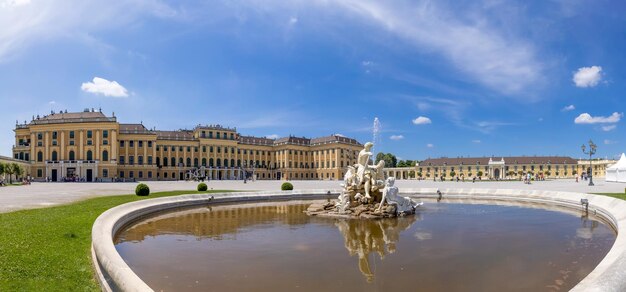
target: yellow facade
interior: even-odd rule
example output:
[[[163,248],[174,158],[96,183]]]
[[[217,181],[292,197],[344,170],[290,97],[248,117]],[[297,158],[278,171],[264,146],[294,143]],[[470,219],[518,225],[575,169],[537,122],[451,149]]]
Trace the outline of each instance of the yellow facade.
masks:
[[[178,180],[194,178],[217,179],[341,179],[348,165],[356,163],[356,156],[363,146],[355,140],[337,135],[318,138],[287,137],[276,139],[240,135],[235,129],[217,125],[197,126],[191,130],[164,131],[147,129],[141,124],[120,124],[114,115],[110,117],[92,109],[77,113],[62,112],[34,118],[30,123],[17,124],[15,131],[16,145],[13,149],[14,158],[27,162],[31,166],[26,172],[37,180],[61,181],[66,180],[94,181],[129,180]]]

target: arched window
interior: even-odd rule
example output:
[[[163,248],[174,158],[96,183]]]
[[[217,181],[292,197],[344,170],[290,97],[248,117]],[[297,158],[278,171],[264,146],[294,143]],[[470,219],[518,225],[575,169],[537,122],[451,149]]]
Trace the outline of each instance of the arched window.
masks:
[[[160,157],[156,157],[156,163],[157,167],[158,167],[162,166],[160,164]]]
[[[232,159],[230,161],[230,166],[233,167],[235,166],[235,161],[236,160]]]
[[[241,167],[241,161],[239,158],[237,161],[237,167]]]
[[[228,159],[224,159],[224,167],[228,167]]]
[[[202,158],[202,166],[206,166],[206,161],[207,163],[206,159],[207,158]]]
[[[91,150],[88,150],[87,153],[87,160],[93,160],[93,154]]]
[[[179,165],[181,165],[182,167],[183,163],[183,158],[179,158]]]
[[[22,152],[19,153],[19,158],[20,160],[24,160],[24,153]]]
[[[172,167],[176,166],[176,162],[175,157],[172,157],[171,160],[171,165]]]
[[[217,158],[216,161],[216,165],[217,167],[221,167],[221,159]]]
[[[211,158],[209,160],[209,166],[212,167],[214,166],[214,160],[215,159]]]
[[[194,167],[198,167],[198,158],[194,158]]]
[[[107,161],[109,160],[108,155],[108,151],[106,150],[105,149],[102,153],[102,161]]]
[[[51,160],[54,161],[58,161],[58,158],[57,153],[58,152],[54,151],[53,150]]]
[[[187,158],[186,161],[186,165],[187,167],[191,167],[191,158]]]
[[[43,154],[40,150],[37,154],[37,160],[38,162],[42,162],[43,160]]]
[[[69,160],[75,160],[75,153],[72,149],[70,152],[69,150]]]
[[[168,165],[168,159],[169,158],[165,157],[163,159],[163,166],[167,167]]]

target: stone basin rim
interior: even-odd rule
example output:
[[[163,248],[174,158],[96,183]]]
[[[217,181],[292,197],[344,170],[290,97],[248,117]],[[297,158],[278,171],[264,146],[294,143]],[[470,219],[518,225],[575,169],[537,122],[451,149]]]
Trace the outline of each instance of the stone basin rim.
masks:
[[[133,272],[116,250],[113,240],[117,233],[130,223],[149,214],[175,208],[216,203],[236,203],[327,198],[335,198],[339,195],[340,189],[320,190],[284,191],[240,192],[183,195],[171,197],[165,197],[132,202],[117,206],[106,211],[97,218],[92,227],[92,263],[102,291],[154,291]],[[505,189],[457,188],[407,188],[399,190],[401,194],[416,197],[437,197],[436,193],[439,189],[445,198],[458,199],[477,199],[491,201],[505,201],[553,205],[570,208],[581,208],[580,200],[584,198],[589,200],[589,210],[612,226],[617,233],[614,244],[602,260],[593,271],[569,291],[626,291],[626,201],[606,196],[575,192]]]

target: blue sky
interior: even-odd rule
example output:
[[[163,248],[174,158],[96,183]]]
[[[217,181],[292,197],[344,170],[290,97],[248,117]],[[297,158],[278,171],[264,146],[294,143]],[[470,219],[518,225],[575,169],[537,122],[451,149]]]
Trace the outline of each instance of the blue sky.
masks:
[[[120,122],[142,122],[148,127],[162,129],[190,128],[197,124],[216,123],[236,127],[242,134],[265,136],[323,136],[335,133],[353,137],[362,142],[371,140],[373,119],[378,117],[383,127],[375,151],[391,152],[404,159],[422,159],[441,156],[542,155],[581,156],[580,145],[591,138],[599,145],[598,156],[612,157],[624,151],[626,128],[623,124],[626,60],[626,3],[619,1],[477,1],[259,0],[227,0],[171,2],[155,0],[88,1],[0,0],[0,123],[0,155],[10,155],[14,139],[15,120],[30,120],[32,116],[61,110],[80,111],[85,107],[102,108],[105,113],[115,112]]]

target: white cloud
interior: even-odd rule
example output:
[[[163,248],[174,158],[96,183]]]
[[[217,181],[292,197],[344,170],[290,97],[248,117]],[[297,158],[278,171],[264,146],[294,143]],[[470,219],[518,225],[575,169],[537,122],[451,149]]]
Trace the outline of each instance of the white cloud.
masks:
[[[292,17],[294,16],[290,17],[289,22],[290,25],[294,25],[298,22],[298,18],[296,17]]]
[[[112,30],[126,27],[141,17],[146,15],[164,18],[182,18],[186,16],[159,0],[134,1],[130,0],[106,1],[64,1],[42,0],[31,3],[27,0],[0,0],[0,53],[0,61],[5,61],[22,53],[25,48],[44,42],[61,38],[65,40],[72,40],[87,46],[94,46],[93,36],[99,32]],[[96,39],[95,43],[107,45]]]
[[[564,112],[575,110],[575,106],[573,105],[569,105],[564,107],[560,110]]]
[[[430,143],[425,146],[428,148],[434,148],[434,145]]]
[[[573,79],[572,79],[577,87],[592,87],[596,86],[599,82],[602,76],[601,72],[603,67],[597,66],[592,66],[590,67],[583,67],[578,69],[578,71],[574,73]]]
[[[413,120],[412,119],[412,123],[416,125],[420,125],[431,124],[432,122],[430,118],[422,116],[420,116]]]
[[[51,101],[50,100],[49,105],[53,105],[56,104],[56,101]]]
[[[606,139],[603,141],[605,145],[615,144],[618,142],[611,140]]]
[[[80,89],[86,92],[97,94],[101,94],[105,96],[116,97],[128,97],[128,93],[127,89],[115,81],[111,81],[98,77],[94,77],[92,82],[87,82],[82,84]]]
[[[266,138],[271,139],[278,139],[280,136],[277,134],[270,134],[272,135],[267,135]]]
[[[31,1],[29,0],[3,0],[5,1],[0,1],[0,7],[4,8],[7,7],[14,7],[26,5],[31,3]]]
[[[387,1],[343,0],[335,2],[347,10],[364,18],[368,24],[375,24],[387,31],[400,37],[420,51],[426,50],[441,55],[469,77],[492,89],[509,93],[519,92],[538,81],[543,70],[542,63],[536,60],[535,51],[532,43],[521,39],[495,25],[489,25],[484,15],[475,15],[481,21],[473,21],[455,14],[454,10],[439,6],[439,1],[427,1],[403,5],[396,2]]]
[[[614,124],[612,125],[606,125],[601,127],[602,130],[606,132],[614,130],[614,129],[618,126]]]
[[[404,139],[404,136],[402,135],[391,135],[390,138],[392,140],[400,140]]]
[[[577,124],[586,124],[607,123],[618,123],[623,116],[623,113],[614,112],[611,116],[606,117],[602,116],[593,117],[589,114],[587,113],[583,113],[576,117],[574,122]]]
[[[333,134],[336,136],[342,137],[346,137],[346,136],[340,133]]]
[[[540,117],[539,119],[538,117],[538,122],[543,122],[544,120],[544,118]]]
[[[480,144],[481,142],[481,140],[476,139],[471,141],[473,142],[471,143]]]

